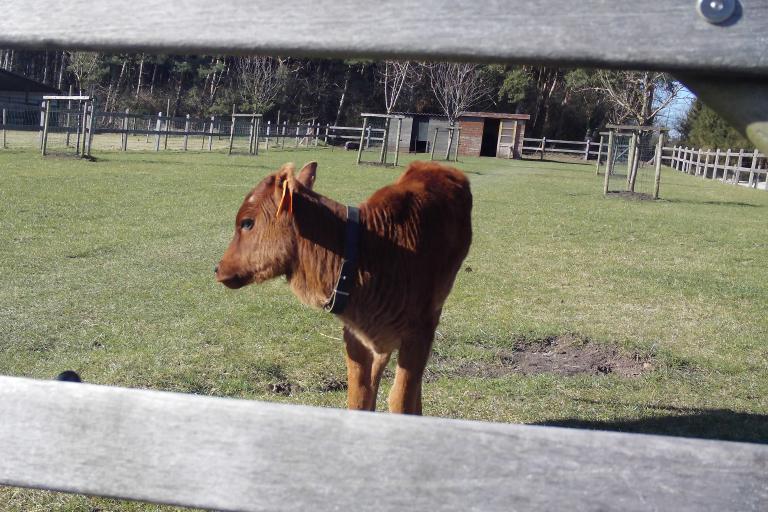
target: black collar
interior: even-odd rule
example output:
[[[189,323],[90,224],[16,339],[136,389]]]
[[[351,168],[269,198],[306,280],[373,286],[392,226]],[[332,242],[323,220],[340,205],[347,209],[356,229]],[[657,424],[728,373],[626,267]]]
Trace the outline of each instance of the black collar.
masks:
[[[339,276],[331,296],[324,306],[325,311],[335,314],[339,314],[343,312],[349,301],[350,293],[354,283],[354,278],[357,271],[360,233],[359,213],[359,209],[351,206],[347,206],[347,216],[344,247],[344,255]]]

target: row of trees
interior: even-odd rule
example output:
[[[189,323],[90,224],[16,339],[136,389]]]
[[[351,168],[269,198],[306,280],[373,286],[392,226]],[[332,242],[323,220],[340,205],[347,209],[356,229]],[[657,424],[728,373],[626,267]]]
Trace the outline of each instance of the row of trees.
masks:
[[[68,88],[97,95],[104,110],[131,109],[138,112],[153,112],[170,110],[171,114],[209,115],[227,113],[235,103],[240,110],[263,113],[266,117],[339,124],[358,124],[361,111],[399,111],[444,113],[452,122],[468,109],[531,114],[528,134],[553,138],[579,139],[602,128],[606,122],[620,123],[653,124],[662,110],[679,96],[681,85],[663,73],[572,69],[532,66],[490,65],[359,60],[286,58],[261,56],[110,54],[89,52],[0,50],[0,67],[55,86],[65,92]]]

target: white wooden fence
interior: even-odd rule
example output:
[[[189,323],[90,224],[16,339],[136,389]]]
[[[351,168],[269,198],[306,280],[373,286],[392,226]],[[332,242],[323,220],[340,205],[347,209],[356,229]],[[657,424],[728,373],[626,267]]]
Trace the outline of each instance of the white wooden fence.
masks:
[[[761,153],[756,149],[751,151],[742,149],[736,150],[729,149],[723,150],[699,149],[677,146],[664,149],[667,154],[664,158],[668,161],[670,166],[679,171],[706,179],[718,179],[724,183],[739,184],[754,188],[763,188],[768,192],[768,168],[768,161],[765,154]]]

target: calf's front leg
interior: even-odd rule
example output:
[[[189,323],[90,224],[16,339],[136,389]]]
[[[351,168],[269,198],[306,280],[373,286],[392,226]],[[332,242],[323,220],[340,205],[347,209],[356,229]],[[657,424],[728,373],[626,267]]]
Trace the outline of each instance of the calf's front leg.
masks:
[[[358,337],[345,327],[344,331],[348,384],[348,409],[375,411],[377,395],[381,376],[390,358],[390,353],[375,353],[362,343]]]
[[[422,415],[422,384],[423,374],[430,354],[434,331],[430,332],[424,332],[418,335],[404,339],[398,354],[397,367],[395,381],[389,395],[389,412]]]

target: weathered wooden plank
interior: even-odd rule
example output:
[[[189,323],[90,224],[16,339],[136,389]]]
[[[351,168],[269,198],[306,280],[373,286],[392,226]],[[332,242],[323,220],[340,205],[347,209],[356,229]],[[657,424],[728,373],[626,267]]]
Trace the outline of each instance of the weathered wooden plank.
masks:
[[[625,1],[583,0],[575,11],[571,0],[485,2],[428,0],[391,0],[383,10],[379,1],[317,0],[309,10],[303,0],[209,2],[205,0],[160,3],[149,0],[135,0],[127,10],[119,0],[60,0],[52,10],[47,2],[19,0],[6,3],[0,23],[0,46],[96,49],[147,50],[161,52],[246,52],[339,56],[386,56],[551,63],[561,65],[588,65],[614,67],[681,69],[704,71],[738,71],[768,76],[768,33],[768,3],[761,1],[742,1],[734,17],[719,25],[708,23],[699,13],[692,0],[667,0]],[[643,51],[622,42],[643,40]]]
[[[0,484],[31,487],[225,510],[507,510],[760,510],[768,501],[768,446],[567,429],[400,416],[305,407],[69,383],[0,377]]]

